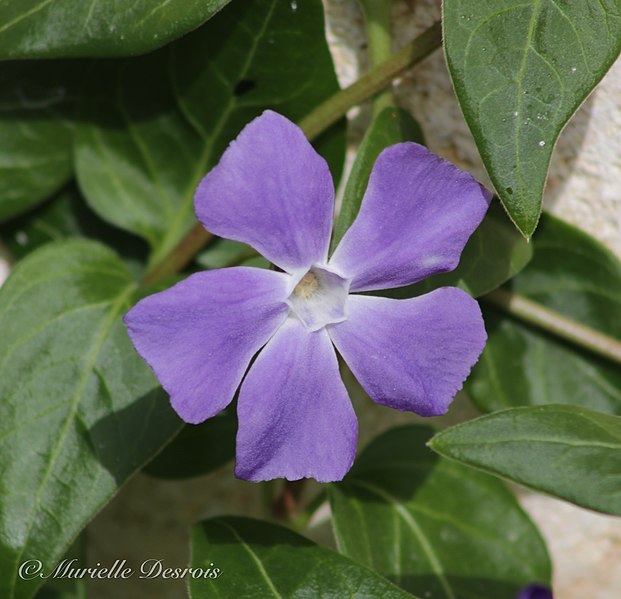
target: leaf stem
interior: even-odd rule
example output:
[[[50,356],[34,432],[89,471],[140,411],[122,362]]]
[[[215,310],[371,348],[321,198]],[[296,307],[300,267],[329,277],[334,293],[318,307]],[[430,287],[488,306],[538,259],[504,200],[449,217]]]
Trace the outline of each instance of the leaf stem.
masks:
[[[441,23],[436,22],[424,32],[380,65],[374,68],[350,86],[334,95],[316,108],[299,122],[299,126],[304,130],[308,138],[312,139],[316,137],[345,114],[348,109],[371,97],[391,83],[393,79],[407,69],[417,64],[442,45]]]
[[[499,288],[485,295],[480,299],[525,322],[533,325],[560,338],[621,365],[621,341],[608,336],[562,315],[521,295],[516,294],[505,289]]]
[[[364,11],[367,30],[368,50],[369,63],[372,68],[377,67],[392,57],[391,14],[391,6],[392,0],[358,0]],[[373,117],[377,116],[383,109],[393,106],[393,96],[390,84],[373,98]]]
[[[196,223],[189,232],[168,256],[146,275],[142,283],[144,285],[150,285],[179,272],[188,265],[201,248],[213,237],[200,223]]]
[[[441,46],[441,24],[437,22],[386,61],[376,67],[349,87],[337,93],[316,108],[298,123],[309,139],[314,139],[333,124],[346,113],[348,109],[372,97],[379,91],[389,85],[395,77],[408,68],[415,65]],[[152,284],[181,271],[191,262],[195,255],[212,236],[198,222],[166,258],[149,271],[143,281],[143,285]]]

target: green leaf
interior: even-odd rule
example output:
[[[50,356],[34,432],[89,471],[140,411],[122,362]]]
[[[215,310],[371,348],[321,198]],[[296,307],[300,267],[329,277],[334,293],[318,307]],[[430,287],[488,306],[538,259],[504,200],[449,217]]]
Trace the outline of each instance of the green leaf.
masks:
[[[621,418],[573,406],[550,405],[537,407],[512,408],[476,419],[450,428],[436,435],[429,444],[432,449],[445,456],[590,509],[621,516]]]
[[[512,406],[550,404],[573,404],[614,414],[621,415],[621,371],[617,365],[503,314],[499,311],[483,304],[489,338],[484,352],[465,388],[482,411],[493,411]],[[534,257],[528,266],[510,282],[511,290],[575,320],[621,341],[621,264],[615,256],[589,235],[549,215],[544,214],[534,244]]]
[[[0,137],[2,141],[0,148],[0,222],[31,208],[60,189],[72,176],[72,147],[73,125],[71,115],[76,100],[77,86],[81,80],[85,65],[82,61],[53,61],[48,63],[14,62],[0,64]]]
[[[513,220],[525,236],[530,236],[536,228],[551,154],[561,130],[616,59],[621,49],[621,14],[618,0],[560,2],[549,0],[526,0],[519,2],[507,0],[444,0],[443,5],[443,30],[447,61],[457,96],[466,120],[473,134],[483,161],[498,193]]]
[[[39,247],[47,243],[73,237],[82,237],[97,240],[114,248],[121,256],[132,274],[139,277],[144,269],[147,257],[147,248],[143,240],[108,224],[91,211],[75,186],[70,185],[39,207],[0,226],[0,237],[16,260],[21,259]]]
[[[389,107],[381,111],[373,121],[367,130],[358,150],[344,193],[342,205],[335,223],[332,241],[332,249],[335,249],[339,242],[358,214],[372,168],[378,156],[386,147],[406,141],[413,141],[423,144],[424,138],[420,126],[407,111],[397,108]]]
[[[82,0],[4,0],[0,5],[0,59],[13,58],[84,56],[114,56],[144,53],[163,45],[197,27],[226,5],[229,0],[116,0],[112,2],[89,2]]]
[[[266,522],[240,517],[221,517],[197,523],[192,529],[192,568],[209,569],[218,577],[189,577],[190,598],[195,599],[205,599],[216,597],[223,599],[266,599],[272,597],[278,599],[308,598],[339,599],[369,598],[404,599],[412,597],[367,568],[318,545],[286,528]]]
[[[337,91],[338,85],[324,34],[323,8],[320,0],[305,1],[294,11],[289,3],[278,0],[248,0],[232,4],[196,32],[160,51],[142,58],[95,65],[82,104],[82,123],[77,133],[76,160],[79,184],[89,203],[101,217],[146,239],[154,250],[150,261],[155,264],[172,249],[194,224],[193,193],[199,181],[245,124],[267,108],[272,108],[297,121],[317,104]],[[318,139],[318,148],[332,165],[333,174],[338,179],[344,155],[344,128],[338,125]]]
[[[424,446],[433,433],[431,428],[420,426],[405,426],[390,430],[376,439],[364,450],[343,482],[329,486],[334,528],[338,546],[342,553],[382,574],[403,588],[422,597],[457,599],[514,599],[519,589],[535,581],[550,583],[550,564],[545,546],[537,530],[503,483],[489,476],[435,456]]]
[[[222,466],[231,460],[235,454],[235,439],[237,428],[237,421],[235,411],[230,409],[224,411],[200,425],[185,425],[179,434],[150,462],[144,467],[143,472],[157,478],[170,479],[183,479],[206,474]]]
[[[252,262],[253,266],[269,267],[270,262],[261,257],[251,246],[232,240],[217,238],[208,247],[196,256],[196,261],[202,268],[212,269],[243,265],[247,265]]]
[[[0,356],[0,471],[0,596],[9,599],[28,599],[43,580],[23,580],[16,575],[19,564],[28,559],[40,560],[48,572],[83,527],[125,481],[171,438],[181,425],[148,368],[133,350],[120,317],[132,305],[136,287],[132,277],[114,253],[97,243],[78,239],[48,244],[22,260],[0,290],[0,329],[3,335]]]
[[[480,225],[470,238],[463,251],[457,268],[453,271],[432,276],[416,284],[382,293],[384,295],[398,299],[416,296],[444,286],[453,286],[460,287],[475,297],[488,293],[516,275],[527,265],[532,256],[532,245],[521,236],[509,220],[499,203],[495,201],[490,207],[488,213]]]

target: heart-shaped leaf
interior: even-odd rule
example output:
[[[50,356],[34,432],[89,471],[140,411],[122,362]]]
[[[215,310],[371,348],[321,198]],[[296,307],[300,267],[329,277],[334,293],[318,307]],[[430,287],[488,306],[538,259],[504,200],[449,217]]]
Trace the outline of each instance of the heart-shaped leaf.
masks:
[[[134,352],[120,317],[132,305],[137,285],[115,253],[97,243],[79,239],[50,243],[21,261],[0,290],[0,328],[3,340],[0,350],[0,466],[0,596],[9,599],[29,599],[44,579],[24,580],[18,576],[18,565],[29,559],[40,560],[48,573],[78,533],[132,473],[141,467],[179,430],[180,423],[145,363]]]
[[[536,228],[552,150],[563,127],[611,66],[621,50],[621,16],[618,2],[581,0],[562,2],[543,0],[526,0],[519,2],[508,0],[444,0],[443,5],[443,31],[447,61],[459,103],[477,144],[481,156],[497,192],[515,223],[525,236],[530,236]]]
[[[621,418],[573,406],[549,405],[545,406],[507,409],[449,428],[435,436],[429,444],[432,449],[445,456],[594,510],[621,516]]]
[[[345,599],[364,598],[405,599],[413,597],[367,568],[316,544],[284,527],[252,519],[236,517],[220,517],[198,523],[192,529],[192,568],[196,569],[189,579],[190,598],[205,599],[216,597],[223,599],[265,599],[324,598]]]
[[[334,529],[340,551],[385,576],[403,588],[420,596],[453,599],[514,599],[520,588],[535,581],[549,583],[550,565],[545,546],[537,530],[503,483],[489,476],[435,456],[425,445],[434,432],[429,427],[405,426],[390,430],[373,441],[358,458],[352,470],[343,481],[330,487]]]

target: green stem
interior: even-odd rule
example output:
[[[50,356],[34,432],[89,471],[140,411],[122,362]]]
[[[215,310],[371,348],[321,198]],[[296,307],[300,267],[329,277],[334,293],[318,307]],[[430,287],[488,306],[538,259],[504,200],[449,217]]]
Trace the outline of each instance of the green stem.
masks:
[[[345,114],[352,107],[372,97],[391,83],[393,79],[409,68],[417,64],[442,45],[441,22],[437,22],[415,39],[393,55],[387,60],[373,69],[349,87],[339,92],[317,107],[299,122],[299,126],[303,129],[309,139],[314,139]]]
[[[142,282],[143,285],[149,285],[158,282],[167,277],[175,274],[181,271],[191,262],[194,257],[213,236],[199,223],[196,223],[189,232],[166,258],[149,271]]]
[[[316,108],[298,123],[309,139],[314,139],[338,120],[352,107],[370,98],[391,83],[393,79],[406,69],[417,64],[441,46],[441,24],[437,22],[415,39],[386,61],[374,68],[367,74],[349,87],[337,93]],[[154,283],[183,270],[212,236],[198,223],[193,228],[165,259],[148,272],[143,282],[146,285]]]
[[[364,12],[367,28],[368,50],[369,61],[371,68],[378,67],[392,56],[391,15],[391,0],[359,0]],[[373,98],[373,116],[377,116],[384,109],[394,105],[391,84]]]
[[[582,324],[563,316],[556,312],[521,295],[499,288],[485,295],[481,299],[499,309],[555,336],[592,352],[616,363],[621,365],[621,342]]]

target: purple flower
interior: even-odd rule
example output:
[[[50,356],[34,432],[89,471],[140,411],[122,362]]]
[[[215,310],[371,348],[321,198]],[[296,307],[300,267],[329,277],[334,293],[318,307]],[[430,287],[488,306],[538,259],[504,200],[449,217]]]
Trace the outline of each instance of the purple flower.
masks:
[[[515,599],[553,599],[552,592],[546,587],[539,585],[531,585],[521,590]]]
[[[492,195],[466,173],[414,143],[402,143],[386,149],[376,160],[359,215],[329,260],[328,253],[333,219],[334,189],[327,163],[316,153],[299,128],[277,113],[268,111],[248,124],[202,181],[194,195],[197,218],[212,234],[249,244],[284,272],[245,267],[226,268],[194,274],[171,288],[141,300],[124,318],[135,349],[149,363],[183,421],[197,424],[217,414],[230,403],[239,387],[236,476],[253,482],[282,477],[293,480],[309,476],[323,482],[341,480],[354,462],[358,422],[341,379],[334,345],[373,401],[426,416],[444,414],[485,345],[486,335],[478,303],[458,288],[442,288],[413,299],[396,300],[357,293],[403,286],[456,267],[466,241],[483,218]],[[253,357],[260,350],[257,359],[243,378]]]

